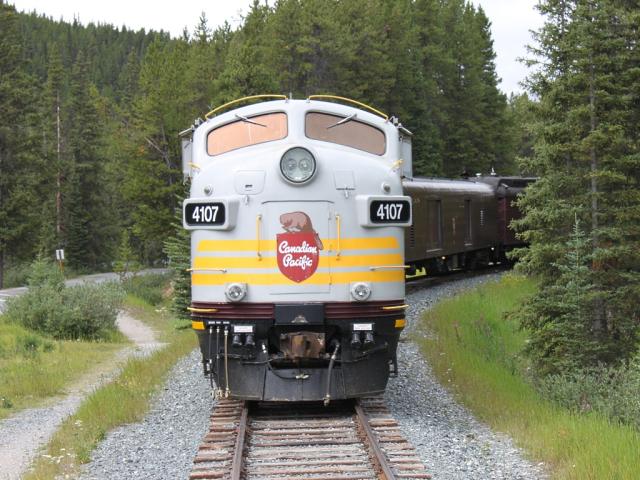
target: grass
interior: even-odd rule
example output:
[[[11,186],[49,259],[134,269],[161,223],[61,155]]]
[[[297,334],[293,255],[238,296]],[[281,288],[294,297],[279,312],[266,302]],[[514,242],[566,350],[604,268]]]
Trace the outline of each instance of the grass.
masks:
[[[159,334],[159,340],[163,342],[169,342],[177,335],[179,331],[186,328],[193,334],[191,330],[191,322],[186,320],[178,320],[170,313],[166,304],[152,306],[142,299],[133,295],[129,294],[126,299],[125,303],[127,311],[135,318],[141,320],[153,329]]]
[[[51,397],[64,393],[65,388],[77,381],[84,374],[110,360],[116,352],[124,347],[125,338],[120,333],[114,333],[108,342],[57,341],[26,329],[18,325],[5,323],[0,315],[0,419],[5,418],[22,409],[40,405]]]
[[[153,307],[138,298],[129,296],[125,304],[133,316],[144,321],[159,332],[161,341],[166,342],[167,346],[146,358],[129,360],[120,375],[115,381],[104,386],[85,399],[77,412],[66,420],[52,438],[44,454],[35,461],[32,470],[23,476],[23,480],[50,480],[68,475],[72,476],[79,472],[81,464],[89,461],[91,453],[109,430],[121,425],[141,420],[148,410],[152,396],[163,382],[176,361],[196,347],[196,338],[191,330],[175,328],[177,324],[163,308]]]
[[[439,379],[455,393],[458,399],[492,427],[509,435],[534,459],[544,461],[555,479],[638,479],[640,458],[640,433],[631,427],[617,424],[598,414],[576,414],[561,408],[543,399],[524,378],[527,367],[526,361],[519,355],[527,336],[504,313],[512,310],[537,287],[533,281],[517,276],[507,275],[499,282],[486,284],[475,290],[442,302],[424,315],[425,328],[432,334],[416,339]]]

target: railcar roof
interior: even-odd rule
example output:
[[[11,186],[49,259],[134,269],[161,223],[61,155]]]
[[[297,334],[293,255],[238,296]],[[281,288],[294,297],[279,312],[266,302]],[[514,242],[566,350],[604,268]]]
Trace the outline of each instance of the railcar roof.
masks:
[[[503,176],[483,176],[473,179],[485,183],[490,184],[495,187],[501,185],[509,187],[518,188],[524,188],[528,185],[536,181],[538,179],[535,177]]]
[[[417,177],[405,184],[408,186],[414,186],[417,188],[429,189],[441,191],[451,191],[485,193],[492,193],[492,189],[488,184],[472,179],[467,180],[463,179],[459,180]]]

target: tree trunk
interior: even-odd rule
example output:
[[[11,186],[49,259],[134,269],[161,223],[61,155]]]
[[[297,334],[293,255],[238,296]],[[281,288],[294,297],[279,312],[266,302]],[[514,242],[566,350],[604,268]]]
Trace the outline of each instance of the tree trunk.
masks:
[[[62,244],[62,233],[63,229],[62,214],[62,195],[61,191],[62,185],[61,147],[61,132],[60,109],[60,104],[59,91],[56,96],[56,116],[57,138],[57,165],[56,188],[56,229],[57,245],[59,248]]]
[[[590,161],[591,183],[591,209],[592,231],[592,239],[594,249],[598,246],[597,228],[598,230],[598,201],[597,197],[598,189],[597,180],[595,175],[598,166],[596,150],[594,146],[590,146]],[[595,93],[594,82],[594,64],[591,65],[590,84],[590,133],[594,133],[596,129]]]
[[[597,229],[598,229],[598,198],[597,200],[598,186],[597,179],[595,175],[598,167],[598,159],[595,147],[592,145],[590,148],[590,170],[591,176],[590,183],[591,205],[591,230],[592,246],[594,253],[599,244]],[[597,335],[602,336],[606,334],[607,327],[606,323],[605,304],[600,298],[596,302],[592,318],[592,329]],[[595,67],[592,60],[590,68],[589,86],[590,118],[590,133],[592,134],[596,131],[597,123],[596,109],[595,80]],[[603,267],[597,262],[592,262],[592,270],[599,270]]]
[[[5,245],[2,238],[0,238],[0,289],[3,288],[4,282],[4,253]],[[2,150],[0,147],[0,175],[5,174],[6,176],[6,172],[3,172],[3,164],[2,166],[3,160]],[[3,195],[2,186],[0,183],[0,209],[3,205]]]

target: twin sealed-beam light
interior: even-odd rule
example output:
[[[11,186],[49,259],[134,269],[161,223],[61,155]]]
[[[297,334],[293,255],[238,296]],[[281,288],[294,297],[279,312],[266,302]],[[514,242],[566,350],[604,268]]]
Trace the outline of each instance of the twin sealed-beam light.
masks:
[[[285,152],[280,161],[280,168],[283,175],[287,180],[293,183],[304,183],[312,178],[316,170],[316,161],[311,152],[301,147],[294,147]]]

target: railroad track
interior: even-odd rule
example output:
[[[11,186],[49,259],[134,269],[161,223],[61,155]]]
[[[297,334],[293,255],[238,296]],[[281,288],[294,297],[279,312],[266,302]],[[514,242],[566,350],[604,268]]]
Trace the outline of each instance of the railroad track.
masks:
[[[190,480],[220,479],[241,480],[293,479],[317,480],[424,479],[430,477],[411,444],[402,436],[397,423],[391,416],[380,396],[353,401],[333,402],[328,408],[319,403],[266,403],[226,400],[220,400],[212,411],[210,428],[195,458]]]
[[[430,275],[420,275],[406,279],[406,294],[412,293],[412,292],[463,279],[484,276],[490,274],[503,272],[509,270],[511,267],[507,265],[493,265],[473,270],[468,271],[458,270],[445,274],[432,276]]]

